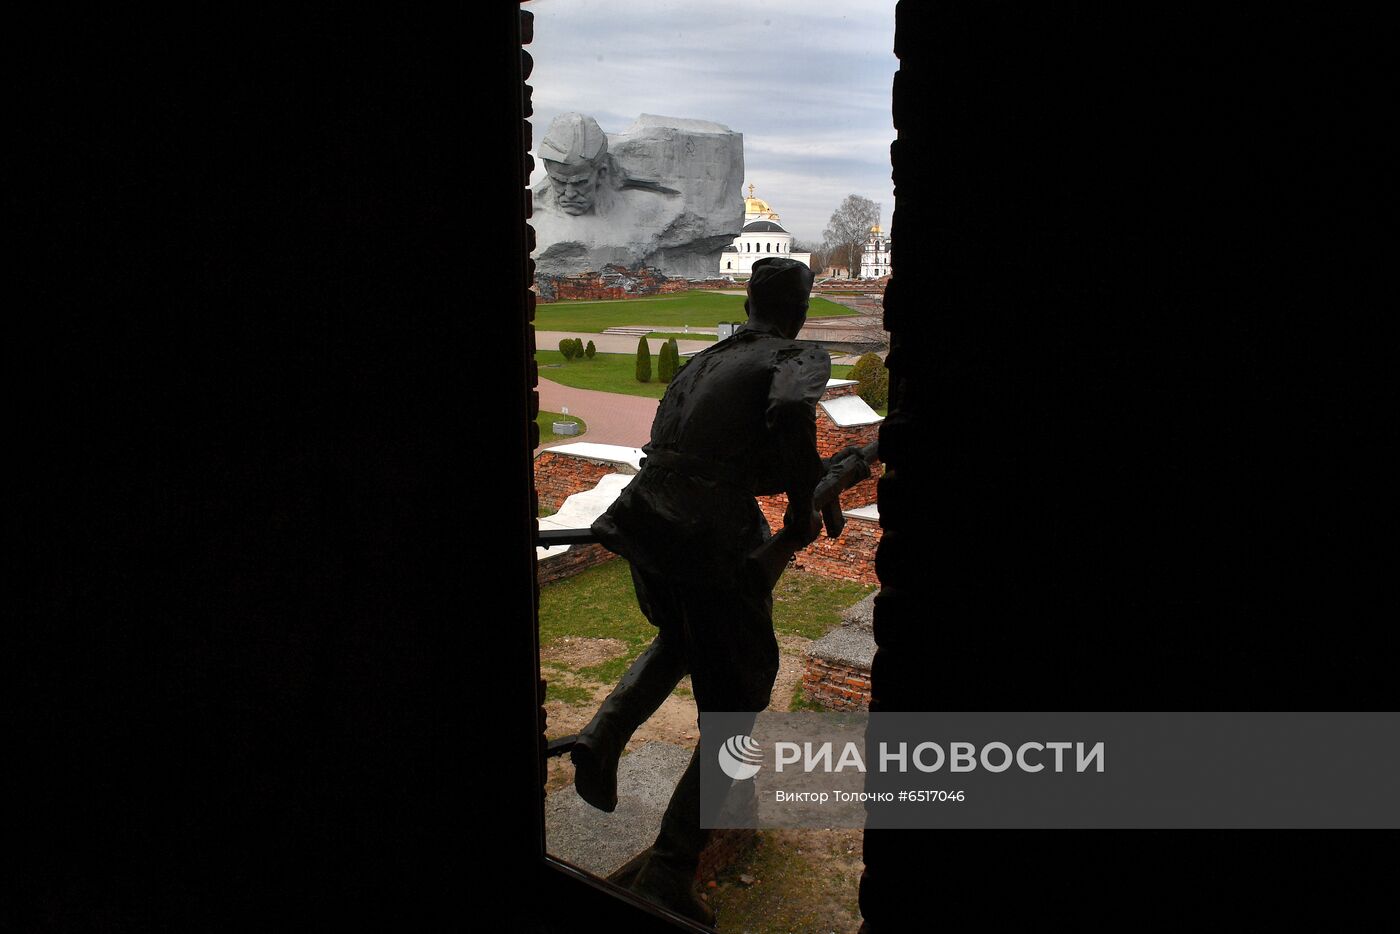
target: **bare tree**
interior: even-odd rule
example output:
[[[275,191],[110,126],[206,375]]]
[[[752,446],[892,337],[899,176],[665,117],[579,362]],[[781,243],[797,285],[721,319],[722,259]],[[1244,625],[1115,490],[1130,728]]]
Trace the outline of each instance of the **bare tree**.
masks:
[[[792,247],[794,253],[811,253],[809,265],[818,275],[825,266],[825,252],[821,244],[803,240],[795,240]]]
[[[846,197],[831,217],[824,232],[824,236],[830,262],[845,262],[852,276],[857,274],[864,245],[870,234],[871,228],[879,222],[879,206],[869,199],[852,193]]]

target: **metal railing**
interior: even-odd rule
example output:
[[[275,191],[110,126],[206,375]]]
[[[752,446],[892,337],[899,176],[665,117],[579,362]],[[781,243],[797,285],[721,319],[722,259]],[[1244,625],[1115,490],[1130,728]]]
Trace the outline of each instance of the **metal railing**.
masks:
[[[540,529],[537,534],[536,545],[544,547],[551,547],[561,545],[588,544],[599,541],[589,528],[581,529]]]

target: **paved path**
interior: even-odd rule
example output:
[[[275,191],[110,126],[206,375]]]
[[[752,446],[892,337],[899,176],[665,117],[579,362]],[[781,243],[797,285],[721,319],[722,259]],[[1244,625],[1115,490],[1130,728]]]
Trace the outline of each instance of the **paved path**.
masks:
[[[649,440],[651,424],[660,401],[643,397],[565,387],[542,377],[539,381],[540,407],[542,411],[560,412],[567,405],[570,414],[584,419],[588,430],[582,435],[542,444],[541,448],[578,441],[640,447]]]
[[[583,435],[542,444],[541,448],[583,440],[598,443],[640,447],[649,440],[651,424],[659,402],[645,397],[572,388],[550,381],[545,370],[539,379],[540,406],[543,411],[561,412],[564,406],[587,423],[588,431]],[[586,341],[592,338],[598,351],[606,353],[635,353],[638,339],[629,336],[548,331],[537,331],[536,347],[553,349],[564,337],[578,337]],[[846,318],[816,328],[834,334],[866,321]],[[713,342],[677,340],[680,351],[701,350],[713,346]],[[659,352],[660,341],[653,338],[650,342],[654,354]],[[856,357],[842,358],[842,362],[855,362]],[[808,319],[810,324],[822,319]]]
[[[624,353],[635,354],[638,347],[638,338],[634,336],[576,332],[544,331],[536,331],[536,348],[544,350],[557,350],[559,341],[565,338],[580,338],[586,344],[590,339],[594,342],[596,350],[603,353]],[[689,340],[677,339],[678,350],[683,354],[689,351],[700,351],[712,346],[716,342],[711,340]],[[658,338],[649,338],[648,342],[653,355],[658,355],[662,341]]]

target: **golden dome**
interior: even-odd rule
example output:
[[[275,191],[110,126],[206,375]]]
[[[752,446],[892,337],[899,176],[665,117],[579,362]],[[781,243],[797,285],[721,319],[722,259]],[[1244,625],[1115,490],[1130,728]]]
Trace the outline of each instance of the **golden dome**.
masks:
[[[765,219],[777,220],[779,216],[767,202],[754,196],[755,185],[751,183],[748,186],[748,196],[744,202],[745,215],[759,215]]]

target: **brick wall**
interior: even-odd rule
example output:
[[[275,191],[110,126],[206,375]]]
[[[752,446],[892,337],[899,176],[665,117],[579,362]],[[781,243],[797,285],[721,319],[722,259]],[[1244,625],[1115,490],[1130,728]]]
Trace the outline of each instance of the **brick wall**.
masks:
[[[880,423],[844,428],[837,425],[819,406],[817,412],[816,430],[818,451],[823,458],[829,457],[847,446],[864,446],[878,439]],[[851,509],[876,503],[878,479],[884,467],[877,461],[872,467],[872,477],[849,489],[841,498],[843,508]],[[828,400],[845,396],[856,395],[857,385],[830,387],[823,393],[822,400]],[[783,508],[787,505],[784,499]]]
[[[813,284],[812,292],[817,293],[829,291],[837,291],[846,292],[851,291],[872,292],[884,292],[889,279],[885,277],[877,280],[853,279],[831,279],[826,282]]]
[[[819,405],[816,414],[816,437],[818,450],[822,457],[828,457],[845,447],[852,445],[863,446],[878,439],[881,422],[849,427],[838,426]],[[846,396],[857,395],[858,385],[852,384],[827,388],[822,394],[821,401],[827,401]]]
[[[855,429],[838,429],[818,411],[817,440],[819,453],[825,458],[850,445],[864,446],[878,439],[879,423]],[[871,467],[871,477],[859,483],[845,492],[840,499],[844,509],[853,509],[877,502],[878,479],[883,472],[883,465],[877,460]]]
[[[833,578],[871,584],[878,583],[874,566],[874,557],[882,532],[878,521],[847,518],[845,528],[837,539],[829,539],[824,534],[795,557],[793,567]],[[818,452],[824,459],[851,445],[863,446],[877,440],[881,423],[844,428],[839,426],[818,406],[816,426]],[[849,510],[875,503],[883,466],[878,460],[872,467],[872,476],[843,493],[841,499],[842,508]],[[780,529],[787,504],[786,495],[758,496],[759,506],[773,531]],[[856,394],[857,385],[829,387],[822,395],[823,401]]]
[[[534,462],[536,492],[540,505],[556,512],[570,495],[595,489],[601,479],[610,474],[635,475],[636,471],[630,464],[598,460],[546,450],[537,455]],[[614,554],[599,544],[573,545],[566,551],[538,561],[537,582],[542,585],[571,576],[615,558]]]
[[[584,299],[594,300],[635,298],[690,290],[741,289],[745,283],[721,277],[704,279],[671,278],[650,267],[629,268],[611,265],[600,271],[587,272],[572,276],[537,275],[533,288],[539,303]],[[884,291],[887,279],[877,280],[851,280],[814,284],[812,293],[859,291],[869,293],[880,293]]]
[[[557,511],[569,495],[594,489],[603,477],[611,473],[636,474],[635,470],[628,464],[600,461],[567,454],[557,454],[547,449],[538,454],[534,460],[535,482],[539,505],[552,511]]]
[[[879,479],[884,469],[883,464],[877,461],[871,468],[871,477],[856,484],[841,495],[841,505],[844,510],[851,510],[877,503]],[[778,510],[779,516],[786,507],[786,500],[784,496],[782,503]]]
[[[587,272],[572,276],[536,275],[535,286],[541,302],[577,299],[593,300],[616,299],[657,294],[670,279],[658,270],[644,266],[633,268],[617,265],[606,265],[602,271]]]
[[[819,409],[816,428],[816,438],[818,451],[823,458],[829,457],[847,446],[864,446],[878,439],[880,423],[851,427],[839,427]]]
[[[875,554],[883,533],[878,520],[847,517],[842,534],[835,539],[828,538],[824,530],[819,538],[796,555],[791,567],[835,579],[854,581],[866,584],[878,584],[875,568]],[[759,506],[773,531],[780,530],[787,503],[786,495],[758,497]]]
[[[538,275],[533,286],[539,303],[569,300],[611,300],[642,297],[700,289],[721,289],[737,287],[734,282],[720,278],[693,280],[669,277],[654,268],[641,266],[634,269],[619,265],[608,265],[601,271],[583,273],[573,276]]]
[[[830,709],[841,710],[870,709],[870,670],[836,661],[809,656],[802,683],[804,697],[809,701]]]
[[[878,521],[848,517],[842,534],[833,541],[824,534],[796,556],[792,566],[831,578],[877,584],[873,559],[882,534]],[[547,448],[534,458],[535,484],[540,506],[557,511],[568,496],[595,488],[603,476],[612,473],[635,474],[630,465],[594,460],[573,455],[555,453]],[[878,438],[880,423],[841,429],[819,407],[817,411],[817,444],[820,455],[826,458],[848,445],[866,445]],[[879,478],[884,466],[878,461],[872,467],[872,476],[841,495],[842,509],[852,509],[876,503]],[[607,558],[591,560],[582,555],[564,559],[582,546],[578,546],[553,561],[561,561],[558,571],[541,563],[540,583],[552,581],[600,563]],[[773,531],[780,529],[787,502],[785,494],[758,497],[758,503]],[[829,388],[823,395],[823,400],[854,394],[855,385]]]
[[[828,400],[844,396],[856,395],[859,388],[858,383],[851,381],[849,385],[841,385],[827,388],[823,393],[821,397],[822,400]]]
[[[596,544],[573,545],[568,550],[541,560],[537,564],[537,581],[540,586],[577,574],[592,567],[597,566],[617,557],[601,545]]]
[[[871,585],[879,584],[875,569],[875,555],[883,532],[877,520],[853,518],[847,517],[842,534],[835,540],[821,537],[793,559],[796,569],[812,572],[834,579],[849,580]]]
[[[728,279],[720,278],[712,278],[703,280],[686,280],[688,289],[694,290],[715,289],[734,289],[740,286],[739,284]]]

